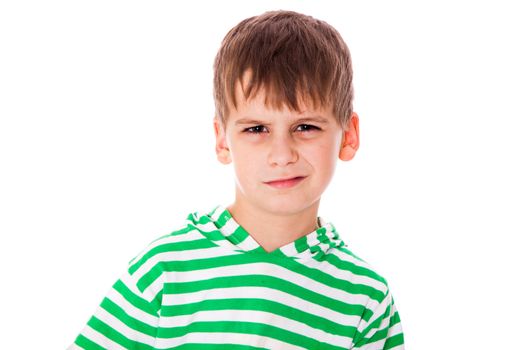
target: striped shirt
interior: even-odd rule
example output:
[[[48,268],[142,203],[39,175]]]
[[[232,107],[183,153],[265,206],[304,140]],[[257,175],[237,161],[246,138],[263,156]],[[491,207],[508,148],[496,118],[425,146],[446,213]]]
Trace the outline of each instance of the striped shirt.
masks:
[[[184,227],[153,242],[141,253],[131,261],[127,270],[114,285],[86,326],[69,349],[292,349],[325,349],[329,350],[356,349],[405,349],[400,319],[386,281],[347,248],[333,225],[319,218],[320,228],[271,252],[266,252],[231,215],[225,207],[219,206],[208,213],[193,213],[188,216]]]

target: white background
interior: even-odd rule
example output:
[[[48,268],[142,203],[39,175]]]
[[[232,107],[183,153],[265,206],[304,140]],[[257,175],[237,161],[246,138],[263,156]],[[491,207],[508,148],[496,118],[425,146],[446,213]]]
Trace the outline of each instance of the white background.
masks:
[[[524,281],[525,189],[524,22],[518,2],[408,1],[223,1],[102,1],[3,1],[0,6],[0,241],[2,349],[62,349],[71,343],[129,261],[152,240],[177,228],[189,212],[229,203],[233,197],[232,169],[215,160],[213,135],[212,62],[225,32],[244,18],[274,9],[292,9],[327,21],[340,31],[352,51],[355,74],[355,108],[361,120],[361,147],[354,161],[341,163],[321,206],[320,215],[334,223],[351,249],[366,260],[388,279],[401,315],[408,349],[523,349]]]

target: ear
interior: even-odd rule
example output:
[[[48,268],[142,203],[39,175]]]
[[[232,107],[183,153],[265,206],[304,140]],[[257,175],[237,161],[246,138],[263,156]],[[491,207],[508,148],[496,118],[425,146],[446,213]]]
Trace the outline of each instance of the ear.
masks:
[[[352,113],[352,114],[346,126],[343,131],[343,135],[339,154],[339,158],[344,161],[348,161],[353,159],[359,147],[359,119],[357,113]]]
[[[224,164],[228,164],[232,162],[229,148],[227,144],[226,137],[225,128],[216,116],[214,119],[214,129],[216,140],[216,144],[215,149],[218,161]]]

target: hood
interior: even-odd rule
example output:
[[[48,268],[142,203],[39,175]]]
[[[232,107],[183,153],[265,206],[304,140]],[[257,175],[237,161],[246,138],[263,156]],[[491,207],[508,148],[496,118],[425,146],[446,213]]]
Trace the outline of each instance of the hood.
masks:
[[[345,246],[345,244],[339,237],[338,233],[333,225],[319,217],[318,220],[320,227],[313,231],[271,252],[266,252],[263,247],[258,244],[242,226],[238,224],[227,209],[223,206],[219,205],[209,212],[197,212],[190,214],[187,218],[188,224],[196,229],[204,236],[215,244],[235,251],[253,254],[262,254],[268,256],[278,256],[296,259],[307,259],[311,258],[319,260],[333,248]]]

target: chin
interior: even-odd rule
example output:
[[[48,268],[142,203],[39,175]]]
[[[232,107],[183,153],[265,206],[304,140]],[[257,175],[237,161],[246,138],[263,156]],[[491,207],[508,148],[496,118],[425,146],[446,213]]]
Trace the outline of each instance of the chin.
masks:
[[[289,199],[281,197],[276,197],[261,205],[264,210],[273,214],[278,215],[293,215],[301,212],[309,208],[314,205],[318,201],[313,201],[311,202],[304,199]]]

